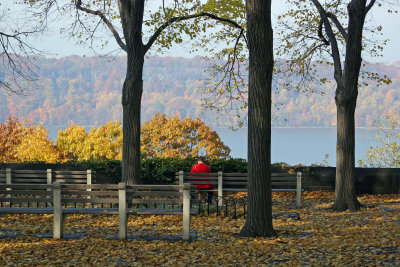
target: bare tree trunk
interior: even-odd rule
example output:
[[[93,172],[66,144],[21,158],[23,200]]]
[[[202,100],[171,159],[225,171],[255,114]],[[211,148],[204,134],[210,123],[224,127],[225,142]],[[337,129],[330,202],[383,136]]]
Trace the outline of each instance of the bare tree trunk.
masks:
[[[123,117],[123,145],[122,168],[122,180],[129,184],[138,184],[140,181],[140,154],[141,100],[143,89],[143,83],[144,47],[142,40],[142,29],[144,6],[144,0],[120,0],[120,11],[123,29],[126,41],[127,63],[127,69],[126,78],[123,86],[122,95]]]
[[[245,224],[240,233],[243,236],[253,237],[258,236],[276,236],[272,223],[271,169],[270,163],[271,159],[271,88],[273,68],[273,38],[271,20],[271,1],[259,0],[246,0],[248,33],[249,57],[249,75],[248,140],[248,170],[249,174],[248,195],[248,214]]]
[[[366,0],[352,0],[348,6],[349,21],[348,26],[348,39],[346,43],[346,47],[345,64],[342,77],[336,78],[337,88],[335,97],[337,109],[337,157],[336,170],[335,201],[332,210],[341,211],[348,209],[353,210],[359,210],[361,205],[358,201],[356,196],[354,170],[355,166],[355,126],[354,117],[358,92],[358,79],[362,60],[361,56],[362,46],[362,33],[366,12]]]
[[[129,184],[139,184],[140,178],[140,132],[141,100],[143,88],[142,76],[136,75],[129,72],[130,67],[128,67],[128,71],[126,77],[123,87],[122,97],[123,115],[123,146],[122,169],[122,180]],[[135,65],[135,69],[140,68],[140,61],[138,65],[128,60],[128,65]]]
[[[337,211],[343,211],[347,209],[358,210],[360,206],[356,196],[354,170],[355,164],[355,130],[354,115],[357,96],[347,101],[339,101],[336,103],[337,107],[337,141],[336,164],[335,202],[332,208]]]

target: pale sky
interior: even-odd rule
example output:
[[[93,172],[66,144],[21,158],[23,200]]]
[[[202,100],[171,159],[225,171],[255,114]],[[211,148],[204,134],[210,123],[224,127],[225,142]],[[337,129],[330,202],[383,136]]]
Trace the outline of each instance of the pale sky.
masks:
[[[364,53],[363,58],[368,61],[377,62],[392,63],[400,60],[400,13],[394,13],[390,14],[382,8],[378,8],[377,5],[370,11],[370,17],[376,25],[382,25],[383,27],[384,38],[390,39],[387,45],[384,47],[383,58],[372,58]],[[76,45],[75,41],[61,36],[55,28],[54,31],[34,42],[34,45],[38,48],[44,51],[51,57],[62,57],[72,55],[84,55],[89,56],[93,55],[93,52],[85,47]],[[182,47],[174,47],[167,53],[163,55],[168,56],[193,57],[197,55],[187,53]],[[274,19],[283,11],[287,8],[281,3],[284,1],[272,1],[272,11]],[[108,51],[117,49],[118,47],[114,39],[109,40]],[[12,0],[0,0],[4,5]],[[125,55],[122,51],[121,55]],[[99,50],[98,52],[103,52]]]

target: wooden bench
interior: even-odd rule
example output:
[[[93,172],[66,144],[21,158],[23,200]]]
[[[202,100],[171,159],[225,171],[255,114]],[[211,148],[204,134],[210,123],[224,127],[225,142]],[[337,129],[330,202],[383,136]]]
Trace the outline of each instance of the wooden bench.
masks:
[[[0,184],[20,184],[18,183],[27,184],[53,184],[53,182],[56,182],[72,184],[92,184],[96,183],[96,172],[92,170],[77,171],[63,170],[54,170],[50,169],[44,170],[16,170],[9,168],[0,170]]]
[[[210,184],[214,185],[214,189],[202,190],[203,191],[211,191],[218,192],[218,205],[222,207],[222,203],[224,192],[247,192],[248,177],[248,173],[225,173],[221,172],[215,173],[193,173],[180,171],[176,173],[176,180],[180,185],[184,183],[190,183],[191,185]],[[301,183],[302,173],[298,172],[297,174],[283,173],[272,173],[272,192],[296,192],[296,206],[301,207],[301,194],[302,190]]]
[[[127,239],[127,223],[129,215],[183,215],[183,240],[190,240],[190,225],[191,215],[196,212],[190,209],[190,184],[185,184],[181,186],[177,185],[135,185],[131,186],[124,183],[117,184],[97,184],[93,185],[81,184],[62,184],[56,181],[53,185],[41,184],[0,184],[0,214],[54,214],[53,233],[53,238],[63,238],[64,232],[64,217],[68,214],[88,214],[115,215],[119,215],[119,239]]]

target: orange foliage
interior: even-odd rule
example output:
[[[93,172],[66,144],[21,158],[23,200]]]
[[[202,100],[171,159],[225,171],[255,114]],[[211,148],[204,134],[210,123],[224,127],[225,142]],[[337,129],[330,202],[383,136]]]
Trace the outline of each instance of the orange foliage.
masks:
[[[178,157],[183,158],[189,156],[195,157],[201,155],[206,155],[211,158],[225,158],[229,156],[230,151],[229,147],[225,146],[215,131],[214,131],[198,118],[194,120],[190,117],[181,120],[178,116],[167,118],[165,114],[156,113],[151,121],[146,121],[142,127],[141,132],[141,151],[148,157]]]
[[[15,162],[38,161],[53,163],[59,159],[59,155],[58,151],[53,144],[52,141],[47,138],[48,130],[41,126],[32,125],[34,126],[27,125],[28,119],[21,122],[16,117],[10,117],[6,123],[0,124],[0,162]]]

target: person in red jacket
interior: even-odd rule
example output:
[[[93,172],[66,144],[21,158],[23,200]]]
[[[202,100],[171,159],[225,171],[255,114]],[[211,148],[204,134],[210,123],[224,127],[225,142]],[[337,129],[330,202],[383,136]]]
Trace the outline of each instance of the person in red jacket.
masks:
[[[203,158],[201,157],[199,157],[197,161],[197,164],[194,165],[191,170],[191,173],[210,173],[211,171],[209,167],[209,166],[204,163],[203,162]],[[211,184],[199,184],[198,183],[197,188],[199,191],[204,190],[210,190],[214,189],[214,186]],[[213,192],[211,191],[207,191],[208,194],[207,199],[207,203],[211,204],[212,200]],[[199,179],[195,178],[197,179],[193,179],[193,181],[208,181],[210,180],[204,179]],[[191,177],[196,177],[195,175],[191,175]]]

